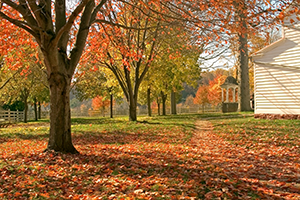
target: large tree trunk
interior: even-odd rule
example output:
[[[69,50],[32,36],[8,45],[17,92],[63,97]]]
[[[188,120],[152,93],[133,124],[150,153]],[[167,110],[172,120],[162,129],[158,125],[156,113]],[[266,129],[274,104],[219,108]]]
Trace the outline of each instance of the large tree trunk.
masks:
[[[248,54],[248,46],[247,33],[241,33],[243,34],[239,34],[239,40],[240,44],[239,49],[239,59],[240,63],[239,64],[239,71],[238,75],[239,79],[239,110],[242,111],[248,111],[252,110],[250,104],[250,95],[249,76],[249,72],[248,61],[249,63]],[[246,26],[246,22],[241,23],[245,26]]]
[[[133,100],[129,102],[129,121],[137,121],[137,105],[136,101]]]
[[[236,6],[237,15],[237,19],[239,22],[240,29],[238,33],[239,46],[238,53],[239,51],[238,64],[239,68],[238,69],[239,90],[238,95],[239,93],[239,111],[248,111],[252,110],[250,104],[250,97],[249,76],[249,67],[248,62],[249,64],[248,51],[248,37],[247,39],[248,33],[248,29],[246,21],[246,17],[247,17],[244,12],[248,9],[247,6],[247,2],[245,0],[241,1],[238,1],[234,2],[235,8]]]
[[[176,94],[172,89],[171,94],[171,114],[177,115],[175,114],[177,114],[176,107]]]
[[[150,94],[151,96],[151,91],[150,86],[147,90],[147,102],[148,112],[148,116],[152,117],[150,116],[152,115],[151,108],[151,99]]]
[[[53,73],[49,75],[50,94],[51,92],[50,99],[50,105],[51,109],[50,116],[50,133],[48,145],[47,150],[52,150],[60,152],[69,153],[79,153],[75,148],[72,143],[71,134],[71,126],[70,103],[70,95],[69,97],[70,89],[70,81],[71,77],[60,73]]]
[[[162,105],[162,115],[166,115],[166,106],[167,94],[163,94],[165,93],[161,91]]]

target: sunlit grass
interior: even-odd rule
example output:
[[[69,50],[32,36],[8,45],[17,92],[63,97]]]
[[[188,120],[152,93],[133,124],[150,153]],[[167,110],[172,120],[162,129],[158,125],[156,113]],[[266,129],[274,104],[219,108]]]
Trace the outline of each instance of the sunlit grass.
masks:
[[[299,146],[300,144],[299,134],[300,130],[300,120],[288,120],[282,119],[278,120],[258,119],[249,116],[247,117],[241,117],[222,119],[217,119],[209,120],[213,123],[216,133],[225,138],[236,144],[251,146],[256,144],[273,145],[286,146],[290,147]]]

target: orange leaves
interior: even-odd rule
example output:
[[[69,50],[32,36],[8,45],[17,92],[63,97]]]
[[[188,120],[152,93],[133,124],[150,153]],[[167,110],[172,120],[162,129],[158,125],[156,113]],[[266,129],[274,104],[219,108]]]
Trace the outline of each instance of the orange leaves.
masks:
[[[221,90],[220,86],[225,80],[226,76],[222,75],[217,75],[214,79],[209,81],[209,85],[203,85],[199,87],[195,97],[194,102],[196,104],[201,104],[199,105],[208,104],[216,105],[220,103],[221,103]]]
[[[194,99],[194,104],[198,104],[203,105],[210,103],[209,102],[208,96],[209,88],[207,85],[203,85],[199,87],[197,91],[196,95]]]
[[[92,106],[94,110],[98,110],[104,107],[104,108],[109,106],[110,105],[110,101],[108,100],[102,99],[104,98],[100,96],[96,96],[98,97],[93,98],[92,102]]]
[[[293,142],[293,146],[279,145],[279,141],[283,141],[279,134],[290,134],[288,130],[294,130],[296,137],[300,127],[295,123],[290,123],[286,120],[272,126],[270,120],[256,120],[252,118],[234,118],[213,120],[214,125],[207,121],[197,121],[194,126],[195,115],[187,115],[177,118],[147,118],[148,123],[126,122],[121,118],[113,120],[94,118],[78,118],[73,126],[74,142],[81,155],[64,154],[52,152],[42,153],[46,146],[46,129],[41,136],[41,131],[45,130],[45,123],[24,127],[11,127],[4,130],[11,132],[9,138],[5,138],[4,134],[0,134],[0,179],[0,199],[98,199],[102,198],[121,199],[242,199],[250,199],[254,197],[260,199],[274,199],[278,198],[295,199],[300,198],[297,176],[300,172],[299,153],[297,146],[298,137],[291,139],[292,135],[286,138]],[[266,139],[268,134],[275,129],[278,133],[274,132],[272,141]],[[38,135],[33,134],[32,129],[40,125]],[[19,128],[23,131],[27,128],[29,134],[20,133]],[[32,137],[24,141],[23,137]],[[292,129],[285,129],[291,125]],[[224,117],[222,114],[215,117]],[[278,144],[274,144],[275,138]]]
[[[34,42],[33,42],[32,38],[28,33],[21,29],[2,19],[0,22],[0,55],[4,56],[5,62],[9,67],[10,69],[15,70],[19,69],[19,68],[23,67],[23,63],[32,59],[36,62],[41,61],[34,55],[33,51],[28,50],[28,49],[32,49],[36,50],[38,45]]]

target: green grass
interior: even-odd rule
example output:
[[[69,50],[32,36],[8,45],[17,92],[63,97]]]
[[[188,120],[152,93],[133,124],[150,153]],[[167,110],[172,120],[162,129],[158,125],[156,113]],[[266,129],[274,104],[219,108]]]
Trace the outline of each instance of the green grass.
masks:
[[[235,117],[224,119],[211,119],[210,121],[213,123],[215,132],[219,134],[219,135],[235,144],[249,147],[257,145],[271,145],[292,147],[299,146],[300,144],[299,134],[300,130],[300,120],[286,120],[282,119],[278,120],[258,119],[252,117],[254,116],[245,116],[243,117]]]

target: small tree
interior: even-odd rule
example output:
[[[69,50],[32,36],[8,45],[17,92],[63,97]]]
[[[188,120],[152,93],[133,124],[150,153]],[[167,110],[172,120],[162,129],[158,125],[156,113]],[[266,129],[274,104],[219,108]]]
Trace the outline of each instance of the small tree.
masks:
[[[201,85],[198,89],[196,95],[194,99],[194,104],[197,104],[202,106],[202,110],[203,114],[204,112],[205,105],[209,104],[210,101],[209,100],[208,96],[209,90],[209,86],[205,85]]]
[[[110,102],[110,100],[104,99],[104,98],[100,96],[95,96],[97,97],[93,98],[92,102],[92,106],[93,110],[100,110],[100,108],[103,115],[104,118],[105,116],[105,110],[108,106],[109,108]]]
[[[224,82],[226,78],[226,76],[224,75],[220,75],[219,73],[214,79],[209,81],[209,90],[207,95],[208,101],[209,99],[210,104],[215,105],[217,105],[221,103],[222,101],[222,91],[220,85],[222,85]]]

